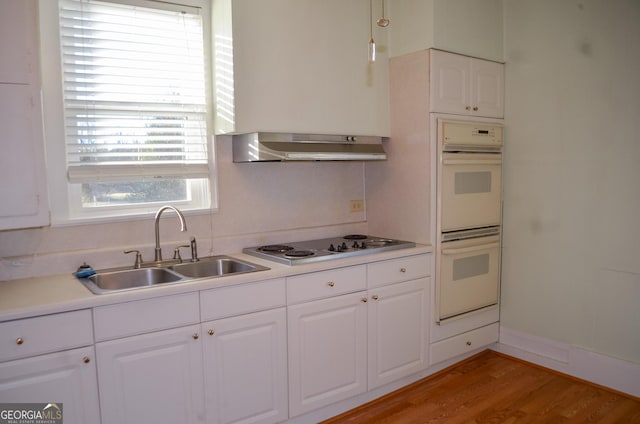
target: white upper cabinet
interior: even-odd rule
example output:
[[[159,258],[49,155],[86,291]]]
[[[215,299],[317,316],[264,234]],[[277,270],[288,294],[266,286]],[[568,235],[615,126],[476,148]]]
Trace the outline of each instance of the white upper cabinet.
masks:
[[[0,158],[0,199],[0,230],[44,226],[49,224],[49,211],[46,182],[40,89],[37,34],[37,9],[35,0],[23,1],[0,0],[0,129],[0,144],[4,150]]]
[[[15,84],[0,84],[0,140],[4,152],[0,157],[0,199],[0,230],[42,226],[49,224],[48,196],[47,196],[43,139],[39,91],[31,85]]]
[[[0,83],[29,84],[37,73],[37,34],[35,6],[35,1],[29,0],[0,0]]]
[[[357,1],[327,0],[323,1],[215,0],[213,6],[215,132],[219,134],[264,131],[388,136],[388,64],[384,30],[374,34],[378,45],[377,62],[368,65],[367,46],[369,29],[368,16],[368,3]]]
[[[504,114],[504,64],[431,49],[430,60],[430,83],[431,87],[430,104],[431,112],[436,112],[485,117],[502,118]]]

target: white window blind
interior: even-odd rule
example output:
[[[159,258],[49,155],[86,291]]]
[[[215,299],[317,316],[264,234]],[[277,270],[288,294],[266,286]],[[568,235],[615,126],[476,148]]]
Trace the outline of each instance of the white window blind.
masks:
[[[146,1],[143,7],[102,1],[82,0],[60,0],[60,27],[62,58],[67,166],[69,182],[117,181],[155,178],[209,178],[207,147],[205,73],[202,20],[198,8],[187,8],[171,4]]]

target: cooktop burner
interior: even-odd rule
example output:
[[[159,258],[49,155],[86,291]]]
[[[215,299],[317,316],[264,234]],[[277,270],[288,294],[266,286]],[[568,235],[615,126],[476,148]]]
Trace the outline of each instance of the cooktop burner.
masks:
[[[315,254],[315,252],[308,250],[291,250],[293,251],[288,251],[284,253],[286,257],[297,258],[307,257],[316,255]]]
[[[244,253],[289,265],[294,265],[351,256],[414,247],[416,243],[405,241],[378,237],[369,235],[352,234],[341,237],[304,241],[254,247],[242,249]]]
[[[268,245],[266,246],[262,246],[258,248],[260,251],[269,252],[281,253],[293,250],[293,247],[284,245]]]
[[[351,235],[345,235],[343,238],[347,240],[360,240],[367,239],[368,237],[367,235],[353,234]]]

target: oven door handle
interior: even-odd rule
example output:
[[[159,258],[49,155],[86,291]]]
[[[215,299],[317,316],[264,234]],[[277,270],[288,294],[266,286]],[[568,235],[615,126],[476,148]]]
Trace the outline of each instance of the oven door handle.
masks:
[[[475,251],[495,248],[500,246],[500,242],[495,242],[493,243],[473,246],[458,248],[446,248],[442,249],[442,255],[450,255],[466,253]]]
[[[480,159],[468,159],[470,160],[462,159],[457,159],[443,158],[442,162],[445,165],[502,165],[502,159],[488,159],[484,160]]]

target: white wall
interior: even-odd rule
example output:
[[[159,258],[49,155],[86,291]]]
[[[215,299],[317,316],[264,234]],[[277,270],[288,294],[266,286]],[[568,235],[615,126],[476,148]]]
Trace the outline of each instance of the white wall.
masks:
[[[434,20],[434,0],[388,0],[388,7],[390,19],[389,34],[390,57],[398,56],[426,49],[434,46],[433,22]]]
[[[390,15],[392,24],[390,34],[390,56],[394,57],[429,48],[435,48],[496,61],[503,61],[503,0],[390,0]]]
[[[640,138],[640,3],[635,0],[598,1],[505,0],[506,118],[504,242],[501,325],[521,332],[558,341],[640,364]]]
[[[503,4],[502,0],[434,0],[434,47],[444,50],[497,61],[503,61]]]

